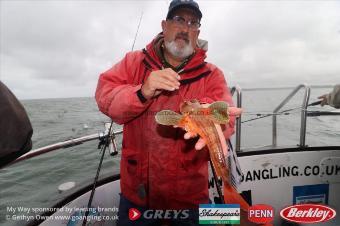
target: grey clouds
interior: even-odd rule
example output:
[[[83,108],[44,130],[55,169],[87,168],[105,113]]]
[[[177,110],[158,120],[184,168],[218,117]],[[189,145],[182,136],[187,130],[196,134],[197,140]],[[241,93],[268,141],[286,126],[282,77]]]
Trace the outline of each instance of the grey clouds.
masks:
[[[120,60],[131,48],[140,16],[143,11],[143,18],[134,49],[144,48],[161,29],[160,22],[166,16],[168,1],[93,1],[65,1],[57,0],[55,1],[0,1],[0,78],[20,99],[88,96],[94,96],[98,75]],[[331,85],[340,82],[340,2],[336,1],[206,1],[199,1],[203,16],[200,37],[209,41],[208,60],[223,69],[229,85],[239,84],[242,88],[295,86],[300,83],[307,83],[313,85]]]

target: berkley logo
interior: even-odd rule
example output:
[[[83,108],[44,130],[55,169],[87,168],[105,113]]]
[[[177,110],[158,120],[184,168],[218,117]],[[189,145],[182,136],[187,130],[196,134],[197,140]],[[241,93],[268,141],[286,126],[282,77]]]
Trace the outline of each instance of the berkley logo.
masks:
[[[330,220],[336,216],[336,211],[329,207],[324,205],[316,204],[298,204],[291,206],[287,207],[280,211],[280,216],[285,219],[292,222],[303,223],[310,223],[325,222]]]
[[[249,221],[259,224],[263,224],[268,223],[274,220],[274,209],[272,206],[263,204],[258,204],[251,206],[248,210],[248,217]]]

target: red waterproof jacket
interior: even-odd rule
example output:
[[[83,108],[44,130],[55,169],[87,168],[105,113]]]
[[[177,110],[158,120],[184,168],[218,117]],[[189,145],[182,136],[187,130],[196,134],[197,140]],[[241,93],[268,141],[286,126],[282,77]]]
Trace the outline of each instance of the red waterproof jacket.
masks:
[[[135,204],[157,209],[172,209],[197,208],[199,204],[208,203],[208,152],[205,148],[199,151],[194,149],[197,139],[183,140],[184,131],[179,128],[157,125],[154,117],[157,112],[166,109],[179,112],[180,103],[184,100],[198,99],[202,102],[209,103],[219,100],[225,101],[232,105],[232,99],[223,74],[217,67],[203,61],[206,57],[206,51],[198,47],[194,56],[185,64],[180,73],[181,79],[180,90],[172,92],[164,91],[157,97],[142,103],[137,92],[152,70],[161,70],[163,64],[158,52],[159,45],[163,40],[161,35],[156,38],[142,51],[128,52],[122,60],[100,76],[95,96],[100,110],[118,124],[124,124],[123,135],[121,165],[121,190],[123,195]],[[226,136],[230,136],[233,132],[235,118],[231,118],[229,127],[224,131]]]

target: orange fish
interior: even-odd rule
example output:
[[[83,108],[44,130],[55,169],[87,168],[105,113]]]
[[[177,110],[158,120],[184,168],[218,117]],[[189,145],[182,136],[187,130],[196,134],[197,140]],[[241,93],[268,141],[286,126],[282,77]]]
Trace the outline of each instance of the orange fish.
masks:
[[[198,135],[203,138],[209,150],[210,158],[214,169],[218,177],[222,178],[224,189],[224,199],[225,203],[236,203],[240,204],[241,210],[248,211],[249,206],[248,204],[231,184],[230,172],[223,150],[220,138],[217,130],[215,124],[227,124],[229,121],[229,114],[236,115],[241,113],[241,109],[233,107],[228,107],[227,102],[218,101],[213,103],[206,108],[202,107],[197,100],[193,100],[189,101],[186,101],[180,105],[180,114],[170,110],[163,110],[157,113],[155,117],[157,123],[162,125],[177,126],[182,128],[194,135]]]

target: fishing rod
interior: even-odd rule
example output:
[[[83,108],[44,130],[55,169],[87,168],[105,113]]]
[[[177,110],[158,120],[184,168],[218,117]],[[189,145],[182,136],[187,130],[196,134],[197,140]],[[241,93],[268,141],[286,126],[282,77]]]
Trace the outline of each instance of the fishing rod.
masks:
[[[219,179],[217,175],[211,160],[210,158],[209,160],[211,168],[215,183],[218,195],[219,195],[220,200],[221,204],[224,204],[224,198],[221,188],[219,184],[219,180],[217,179]]]
[[[259,116],[258,117],[243,121],[240,123],[244,123],[260,119],[275,115],[284,115],[282,114],[286,115],[290,114],[289,112],[294,110],[301,109],[301,107],[297,107],[289,109],[279,112],[280,113],[276,113],[262,114],[264,115],[260,114],[255,114]],[[315,102],[308,104],[307,107],[311,106],[315,106],[321,104],[321,101],[315,101]]]
[[[307,114],[308,117],[323,116],[324,116],[331,115],[329,116],[336,115],[340,115],[340,112],[324,111],[308,111]]]
[[[233,161],[235,165],[235,174],[236,172],[239,176],[243,176],[243,174],[241,168],[237,159],[237,156],[235,152],[234,151],[233,146],[230,140],[230,139],[227,140],[227,145],[230,153],[228,157],[228,163],[229,167],[231,167],[231,161]],[[212,172],[219,197],[221,199],[221,203],[224,204],[224,198],[223,193],[219,184],[219,182],[218,177],[214,168],[211,160],[209,160],[211,166]],[[233,171],[230,169],[230,173],[231,185],[236,189],[237,184],[236,179],[233,175]]]
[[[106,149],[109,146],[110,136],[113,124],[114,123],[112,119],[111,122],[108,132],[108,136],[105,137],[105,141],[101,143],[103,144],[100,152],[102,153],[99,164],[97,170],[95,178],[93,184],[93,188],[92,188],[88,204],[86,210],[85,215],[82,226],[86,226],[88,214],[89,214],[89,210],[91,207],[94,195],[96,188],[97,183],[102,165]],[[137,38],[138,33],[142,19],[143,15],[143,11],[142,10],[141,14],[137,28],[133,43],[131,49],[132,52],[134,50],[134,46]]]
[[[220,185],[220,181],[218,176],[217,175],[214,167],[212,163],[211,159],[209,159],[210,164],[216,187],[216,188],[220,201],[221,204],[225,204],[224,197],[224,195],[228,195],[229,194],[225,194],[223,195],[222,189]],[[227,145],[230,153],[230,158],[231,158],[233,159],[235,165],[236,173],[237,173],[241,176],[243,176],[243,174],[240,167],[231,142],[229,138],[227,141]],[[233,175],[231,167],[231,160],[232,159],[228,160],[229,171],[230,175],[231,185],[232,187],[233,185],[234,189],[237,189],[237,185],[236,178],[233,178]],[[229,224],[222,224],[222,226],[232,226]],[[234,179],[234,183],[233,181]]]

